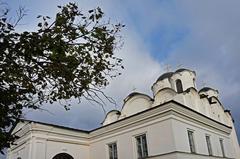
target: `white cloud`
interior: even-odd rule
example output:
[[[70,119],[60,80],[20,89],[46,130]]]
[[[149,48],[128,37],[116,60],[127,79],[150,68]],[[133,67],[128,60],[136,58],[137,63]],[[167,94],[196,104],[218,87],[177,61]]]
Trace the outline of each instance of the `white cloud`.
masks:
[[[126,29],[123,33],[124,41],[124,45],[122,49],[117,52],[117,56],[123,58],[123,64],[125,68],[122,72],[122,75],[110,81],[110,84],[105,91],[105,93],[115,99],[117,103],[117,107],[119,110],[122,106],[122,101],[129,93],[133,91],[137,91],[145,93],[151,95],[151,86],[153,83],[162,72],[160,64],[153,58],[145,46],[144,42],[141,38],[135,31],[130,28],[126,27]],[[27,118],[40,121],[49,122],[61,125],[66,125],[74,127],[85,129],[89,129],[98,126],[103,119],[104,115],[102,110],[100,106],[96,105],[94,106],[89,103],[85,101],[81,103],[74,102],[73,106],[70,111],[65,112],[65,110],[56,103],[52,105],[46,105],[42,108],[49,110],[51,113],[44,111],[39,112],[39,111],[32,112],[27,114],[26,117]],[[115,109],[114,105],[109,104],[105,108],[108,110]]]
[[[183,43],[172,52],[167,60],[172,63],[176,63],[179,58],[184,65],[185,65],[195,69],[197,71],[199,82],[200,86],[203,80],[205,82],[209,85],[212,86],[220,91],[221,98],[227,109],[231,109],[236,121],[238,129],[240,129],[240,113],[238,105],[239,101],[240,85],[240,62],[239,64],[240,58],[240,9],[239,11],[240,1],[233,0],[231,1],[194,1],[186,0],[184,1],[175,1],[178,7],[179,17],[183,23],[180,24],[189,29],[190,34],[185,38]]]
[[[110,84],[105,91],[106,94],[112,97],[116,100],[118,109],[122,108],[122,102],[125,97],[131,92],[135,89],[137,89],[133,91],[139,91],[151,95],[151,86],[161,72],[161,68],[160,64],[155,61],[150,55],[144,46],[144,45],[137,37],[131,36],[133,34],[129,33],[125,40],[125,45],[122,50],[118,52],[119,56],[123,58],[124,62],[125,69],[122,71],[122,75],[112,80]],[[102,110],[100,106],[96,105],[94,106],[89,103],[85,101],[79,104],[76,102],[72,102],[74,103],[70,111],[65,112],[64,108],[60,107],[57,103],[53,105],[47,105],[42,108],[49,110],[52,114],[44,111],[40,112],[32,112],[27,114],[27,118],[47,122],[55,123],[61,125],[66,125],[86,129],[92,128],[98,126],[103,119],[104,115]],[[115,109],[114,105],[109,104],[105,108],[108,110]]]
[[[123,98],[135,88],[138,91],[144,92],[151,95],[150,87],[162,71],[160,62],[175,65],[181,64],[192,69],[197,71],[199,86],[204,82],[213,87],[219,89],[222,100],[227,107],[232,109],[236,120],[240,123],[240,112],[238,106],[239,101],[238,94],[240,94],[240,68],[239,64],[240,58],[240,1],[236,0],[227,1],[225,0],[203,0],[199,1],[185,0],[177,1],[179,0],[143,1],[104,1],[86,0],[77,3],[84,9],[98,6],[102,7],[107,16],[110,16],[112,21],[117,21],[124,22],[126,26],[124,33],[125,43],[124,48],[118,53],[124,60],[125,70],[123,70],[123,75],[113,80],[106,92],[117,100],[119,108],[121,106]],[[90,104],[82,103],[73,108],[67,114],[62,108],[55,106],[49,108],[56,115],[50,115],[46,113],[32,113],[29,117],[42,121],[85,128],[89,128],[102,120],[103,116],[101,108],[90,106]],[[151,44],[147,39],[152,38],[149,36],[166,36],[163,41],[159,43],[169,49],[172,37],[178,29],[184,29],[189,32],[181,39],[179,44],[169,51],[167,55],[167,59],[156,59],[158,53],[150,52],[151,47],[158,47]],[[38,3],[29,5],[35,16],[38,11],[52,14],[56,9],[56,5],[59,1],[42,1]],[[162,30],[167,32],[157,35],[157,31]],[[89,118],[90,112],[94,113],[94,117]],[[114,106],[107,106],[107,109],[112,109]],[[159,54],[165,54],[160,51]],[[152,40],[155,44],[154,37]]]

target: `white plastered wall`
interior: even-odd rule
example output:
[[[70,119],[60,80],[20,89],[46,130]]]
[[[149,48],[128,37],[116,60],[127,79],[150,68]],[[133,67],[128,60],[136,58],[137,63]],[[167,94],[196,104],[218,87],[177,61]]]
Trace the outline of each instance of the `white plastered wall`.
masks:
[[[175,119],[172,124],[173,128],[175,143],[176,147],[176,151],[186,152],[190,152],[190,149],[188,136],[187,131],[190,130],[194,132],[194,140],[196,151],[199,154],[208,155],[207,145],[205,137],[207,135],[211,136],[210,137],[212,147],[213,155],[222,157],[222,154],[219,139],[223,139],[224,143],[224,148],[226,156],[230,158],[234,158],[237,156],[232,156],[235,154],[233,150],[232,142],[229,136],[223,132],[217,131],[209,128],[203,127],[187,121],[185,121],[179,118],[175,117]]]
[[[112,110],[114,111],[111,111],[108,113],[107,114],[102,124],[102,125],[106,125],[116,121],[119,119],[120,113],[120,112],[116,110]]]
[[[155,155],[162,154],[174,151],[175,148],[173,139],[172,128],[172,124],[170,119],[166,120],[163,118],[157,122],[156,121],[152,121],[143,125],[139,126],[133,127],[129,130],[120,131],[116,133],[99,138],[93,139],[91,142],[90,155],[90,159],[109,158],[108,153],[108,144],[115,142],[117,142],[118,153],[118,157],[120,158],[127,159],[137,159],[136,141],[135,138],[137,135],[146,134],[147,138],[148,150],[148,152],[150,156]]]
[[[26,143],[22,145],[8,153],[7,159],[18,159],[16,158],[21,157],[23,159],[28,159],[30,154],[29,155],[30,151],[30,144],[31,143],[27,142]]]
[[[130,116],[139,112],[141,112],[150,108],[152,104],[151,98],[147,97],[149,96],[141,95],[135,95],[129,99],[125,102],[123,107],[121,111],[121,116],[119,117],[120,119],[126,117]]]
[[[13,150],[9,151],[8,155],[8,159],[15,159],[20,156],[23,159],[52,159],[56,155],[60,153],[66,153],[70,155],[76,159],[89,159],[89,149],[88,134],[83,133],[78,131],[70,130],[42,124],[34,123],[25,123],[25,127],[29,127],[28,131],[28,135],[26,136],[26,140],[24,144],[21,144],[21,140],[25,139],[25,137],[19,140],[15,141],[18,143],[18,147]],[[19,131],[23,132],[24,130]]]
[[[154,106],[156,106],[164,103],[174,99],[174,98],[177,94],[175,91],[169,88],[165,88],[160,90],[155,94],[154,99],[153,107]]]
[[[183,90],[185,90],[192,87],[195,88],[195,82],[194,84],[195,78],[195,74],[193,72],[189,71],[185,70],[187,71],[177,72],[179,73],[174,73],[172,77],[171,78],[172,85],[175,87],[173,88],[176,92],[177,91],[176,86],[176,80],[179,79],[181,80],[183,88]]]
[[[24,122],[19,122],[15,128],[12,133],[20,137],[19,139],[15,141],[15,145],[17,142],[17,145],[12,146],[11,149],[9,147],[8,152],[7,159],[15,159],[19,157],[28,159],[30,157],[31,153],[31,134],[29,133],[30,127],[30,125]]]
[[[165,79],[157,81],[158,82],[154,83],[152,87],[153,95],[156,95],[157,94],[159,90],[166,88],[172,88],[172,86],[168,78],[165,78]]]

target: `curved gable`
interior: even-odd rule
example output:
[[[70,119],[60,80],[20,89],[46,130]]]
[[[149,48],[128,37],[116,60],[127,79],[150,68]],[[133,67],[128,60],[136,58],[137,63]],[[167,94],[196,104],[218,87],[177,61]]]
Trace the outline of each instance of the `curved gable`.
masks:
[[[116,110],[112,110],[108,112],[105,117],[104,122],[103,120],[102,125],[106,125],[114,122],[117,121],[121,113],[120,111]]]
[[[150,108],[152,104],[152,98],[147,95],[139,93],[133,93],[129,95],[128,96],[124,101],[124,104],[121,111],[121,118],[125,117],[130,116],[137,113],[145,110]]]
[[[154,98],[154,105],[158,105],[168,101],[173,100],[174,96],[178,95],[176,94],[178,93],[174,90],[170,88],[164,88],[160,90],[156,93],[156,94]]]

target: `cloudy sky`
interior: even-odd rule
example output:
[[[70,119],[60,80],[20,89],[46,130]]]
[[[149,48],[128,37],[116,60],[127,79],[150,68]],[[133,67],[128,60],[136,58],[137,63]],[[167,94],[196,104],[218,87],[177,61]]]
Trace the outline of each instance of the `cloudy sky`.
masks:
[[[113,97],[117,102],[119,110],[122,105],[122,100],[133,90],[152,95],[150,88],[152,84],[160,74],[166,72],[165,65],[170,65],[173,70],[182,67],[188,68],[196,71],[198,88],[205,86],[209,86],[218,89],[220,93],[220,98],[226,109],[230,109],[234,117],[238,133],[240,138],[240,36],[240,0],[234,0],[151,0],[145,1],[141,0],[123,0],[119,1],[105,0],[78,0],[77,2],[81,9],[86,10],[94,8],[98,6],[102,8],[106,17],[110,17],[112,22],[120,22],[127,25],[122,32],[124,39],[124,45],[122,49],[117,52],[118,56],[123,57],[125,69],[121,76],[113,80],[105,92]],[[50,111],[26,112],[26,118],[35,120],[84,129],[91,129],[99,126],[104,117],[104,113],[100,107],[86,102],[78,103],[74,101],[71,110],[67,112],[57,104],[43,106]],[[36,17],[40,14],[53,16],[57,11],[57,5],[66,3],[69,1],[51,0],[13,0],[8,2],[9,7],[14,11],[19,6],[23,6],[28,10],[28,14],[22,22],[18,29],[21,30],[34,30],[37,22]],[[114,109],[114,105],[110,104],[106,106],[107,110]]]

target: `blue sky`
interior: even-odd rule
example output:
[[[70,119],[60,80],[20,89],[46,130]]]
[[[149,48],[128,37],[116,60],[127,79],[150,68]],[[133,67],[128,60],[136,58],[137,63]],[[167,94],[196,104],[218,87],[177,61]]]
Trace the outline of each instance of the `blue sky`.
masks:
[[[117,107],[121,108],[123,99],[134,89],[138,91],[152,95],[150,88],[152,84],[164,70],[165,65],[171,65],[173,70],[179,65],[197,71],[198,90],[204,85],[219,89],[221,100],[226,109],[230,109],[234,117],[239,138],[240,136],[240,65],[240,0],[201,0],[197,1],[189,0],[151,0],[147,1],[139,0],[124,0],[118,1],[104,0],[80,0],[76,1],[83,10],[87,10],[99,6],[102,8],[105,13],[106,17],[110,17],[112,22],[119,22],[127,24],[123,31],[124,45],[122,49],[117,51],[118,56],[123,57],[125,68],[122,75],[111,82],[105,92],[114,97],[118,104]],[[86,102],[79,103],[75,102],[71,110],[67,112],[56,103],[52,105],[45,105],[44,108],[47,108],[51,113],[45,111],[39,112],[31,112],[26,113],[26,118],[68,126],[86,129],[90,129],[99,126],[104,117],[104,115],[99,106],[94,106]],[[20,30],[34,30],[37,22],[36,17],[40,14],[53,16],[57,9],[57,5],[66,3],[69,1],[51,0],[43,0],[39,1],[35,0],[12,0],[7,2],[12,11],[12,16],[15,10],[19,5],[23,6],[28,10],[28,14],[21,23],[18,28]],[[109,104],[106,108],[109,110],[115,107]],[[88,118],[93,112],[95,115]]]

